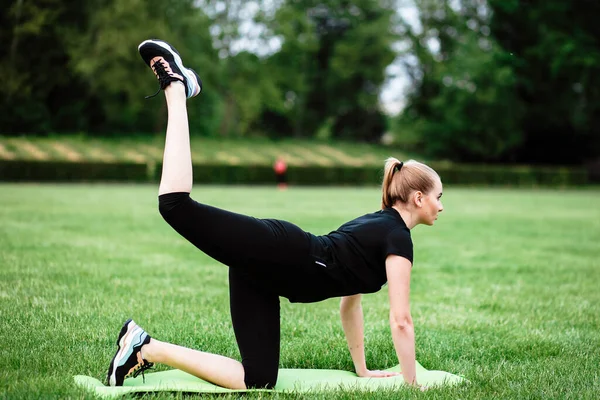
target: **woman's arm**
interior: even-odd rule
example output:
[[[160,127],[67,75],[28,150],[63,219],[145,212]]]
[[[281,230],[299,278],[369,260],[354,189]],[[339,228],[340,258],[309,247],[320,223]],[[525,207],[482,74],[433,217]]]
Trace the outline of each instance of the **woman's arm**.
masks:
[[[367,369],[366,365],[364,347],[364,322],[361,301],[361,294],[357,295],[342,297],[340,305],[340,313],[342,324],[346,337],[348,345],[357,375],[361,377],[386,377],[399,374],[386,371],[371,371]]]
[[[389,255],[386,260],[386,271],[388,280],[390,307],[390,324],[393,342],[400,364],[402,373],[405,381],[410,384],[416,385],[416,372],[415,351],[414,328],[410,312],[409,298],[410,286],[410,277],[412,265],[408,259],[395,255]]]
[[[342,324],[346,337],[350,353],[358,376],[362,376],[367,372],[364,349],[364,326],[361,299],[361,294],[343,297],[342,296],[340,304],[340,315]]]

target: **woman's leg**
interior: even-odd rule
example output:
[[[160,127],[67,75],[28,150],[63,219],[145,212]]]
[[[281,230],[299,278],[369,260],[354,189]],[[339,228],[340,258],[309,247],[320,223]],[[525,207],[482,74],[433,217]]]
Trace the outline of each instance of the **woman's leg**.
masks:
[[[125,378],[139,369],[147,369],[151,363],[161,363],[182,370],[200,378],[226,388],[235,389],[258,388],[273,388],[277,381],[280,350],[280,313],[279,296],[256,284],[246,271],[237,269],[230,269],[230,303],[233,326],[242,359],[241,363],[233,359],[219,355],[200,351],[160,341],[150,337],[146,332],[131,320],[125,323],[117,340],[118,349],[110,365],[107,378],[109,386],[121,386]]]
[[[149,343],[142,347],[142,357],[147,361],[153,363],[161,363],[186,372],[222,387],[233,389],[246,389],[244,378],[245,374],[243,365],[239,361],[219,355],[191,349],[157,340],[152,338]]]
[[[140,52],[150,67],[154,69],[165,92],[167,102],[168,118],[162,173],[159,189],[159,204],[161,213],[173,228],[207,254],[226,264],[242,266],[253,259],[256,254],[263,256],[268,250],[278,250],[287,257],[293,257],[296,253],[290,250],[298,248],[301,255],[308,252],[308,241],[304,233],[295,226],[289,235],[286,223],[260,220],[197,203],[189,198],[193,179],[186,97],[190,97],[190,89],[176,81],[165,82],[153,66],[156,49],[155,45],[145,56]],[[241,389],[248,387],[274,387],[277,377],[279,354],[279,297],[275,294],[268,294],[262,289],[250,285],[247,279],[236,277],[238,272],[230,273],[232,318],[236,335],[242,356],[242,363],[222,356],[203,352],[151,339],[146,343],[133,348],[135,356],[126,362],[127,367],[120,370],[130,371],[129,365],[145,365],[144,361],[162,363],[188,372],[203,379],[228,388]],[[289,245],[287,250],[281,248],[281,239]],[[168,51],[165,56],[172,58],[172,54]],[[243,256],[235,256],[241,252]]]
[[[232,322],[245,373],[244,382],[248,388],[271,388],[275,386],[278,374],[280,351],[280,307],[279,296],[258,285],[246,271],[238,269],[230,268],[229,272],[230,306]]]
[[[180,369],[200,378],[224,387],[234,389],[245,389],[244,376],[244,368],[241,362],[222,356],[199,351],[159,341],[150,337],[147,333],[132,320],[127,320],[123,326],[117,339],[117,350],[110,364],[107,376],[107,384],[111,386],[122,386],[125,378],[132,374],[136,375],[151,367],[153,363],[162,363],[172,367]]]
[[[164,91],[167,103],[168,115],[167,129],[166,136],[161,179],[159,187],[159,195],[176,192],[183,192],[190,193],[192,188],[192,163],[186,102],[186,96],[184,84],[176,81],[167,86]]]
[[[161,179],[159,187],[159,210],[167,222],[179,233],[197,247],[212,257],[229,266],[247,264],[250,257],[255,261],[260,258],[262,262],[275,263],[302,258],[308,254],[309,248],[308,238],[305,232],[292,224],[280,221],[264,220],[230,212],[195,202],[188,196],[192,189],[193,177],[189,130],[186,102],[186,88],[182,82],[174,81],[164,87],[167,104],[168,118]]]
[[[190,193],[192,186],[192,170],[188,123],[186,105],[186,94],[184,85],[179,82],[173,82],[164,89],[168,107],[168,118],[167,133],[162,174],[159,190],[160,195],[176,192]],[[141,347],[140,358],[152,363],[162,363],[181,370],[223,387],[234,389],[245,389],[244,376],[244,366],[238,361],[222,356],[191,349],[160,341],[151,338],[149,343]]]
[[[245,269],[249,266],[258,266],[287,265],[290,271],[294,269],[294,265],[303,263],[308,257],[310,252],[309,235],[298,227],[286,221],[260,219],[221,209],[194,201],[186,192],[175,192],[159,196],[159,211],[167,223],[178,233],[210,257],[230,267]]]
[[[150,363],[161,363],[184,371],[220,386],[232,389],[261,388],[272,388],[276,384],[278,373],[280,350],[280,311],[279,296],[266,291],[261,287],[255,284],[245,271],[230,268],[229,275],[231,315],[236,338],[242,359],[242,363],[223,356],[191,349],[150,338],[149,342],[141,347],[140,357]]]

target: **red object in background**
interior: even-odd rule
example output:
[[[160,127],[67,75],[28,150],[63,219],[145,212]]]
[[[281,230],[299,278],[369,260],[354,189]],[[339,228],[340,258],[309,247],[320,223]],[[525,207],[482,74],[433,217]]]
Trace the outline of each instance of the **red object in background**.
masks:
[[[273,167],[275,173],[276,179],[277,184],[279,189],[287,189],[287,176],[286,178],[287,164],[283,158],[278,158],[274,164]]]
[[[282,158],[278,158],[280,159],[277,159],[274,165],[274,170],[277,175],[284,174],[287,170],[287,165],[283,159]]]

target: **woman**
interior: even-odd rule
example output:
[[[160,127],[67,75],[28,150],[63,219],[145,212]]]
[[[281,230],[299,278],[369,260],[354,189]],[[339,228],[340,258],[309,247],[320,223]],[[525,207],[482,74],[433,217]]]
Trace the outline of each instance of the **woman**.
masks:
[[[402,163],[392,157],[386,161],[382,189],[382,210],[351,220],[329,235],[315,236],[286,221],[253,218],[195,202],[189,197],[192,187],[192,166],[186,105],[186,99],[198,95],[201,90],[201,81],[193,70],[185,68],[178,53],[168,43],[157,40],[147,40],[138,46],[141,56],[154,72],[165,94],[168,108],[168,121],[162,175],[159,190],[159,210],[167,222],[180,234],[205,253],[229,267],[230,304],[233,326],[242,359],[242,363],[229,358],[182,347],[153,339],[131,320],[126,322],[117,339],[118,349],[110,365],[107,378],[109,386],[119,386],[130,373],[136,375],[156,363],[162,363],[189,373],[223,387],[237,389],[274,387],[277,379],[280,343],[280,296],[288,298],[292,302],[314,302],[333,297],[341,297],[340,316],[357,375],[363,377],[387,377],[394,373],[368,370],[365,361],[361,294],[376,292],[388,281],[392,337],[404,379],[409,384],[416,385],[414,331],[409,308],[409,287],[413,256],[410,229],[419,224],[432,225],[443,208],[441,203],[442,185],[439,177],[429,166],[413,161]]]

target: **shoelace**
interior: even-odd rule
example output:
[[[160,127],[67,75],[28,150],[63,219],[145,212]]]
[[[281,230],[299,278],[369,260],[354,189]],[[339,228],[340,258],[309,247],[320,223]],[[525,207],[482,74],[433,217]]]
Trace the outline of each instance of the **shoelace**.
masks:
[[[133,377],[136,378],[141,372],[143,379],[144,384],[145,382],[145,376],[144,371],[150,369],[155,365],[152,363],[148,362],[144,360],[144,362],[139,364],[134,368],[136,368],[133,373]]]
[[[165,67],[161,61],[156,61],[152,66],[152,68],[156,74],[158,78],[159,82],[159,89],[153,94],[144,98],[146,99],[153,98],[172,81],[178,79],[171,77],[165,69]]]

